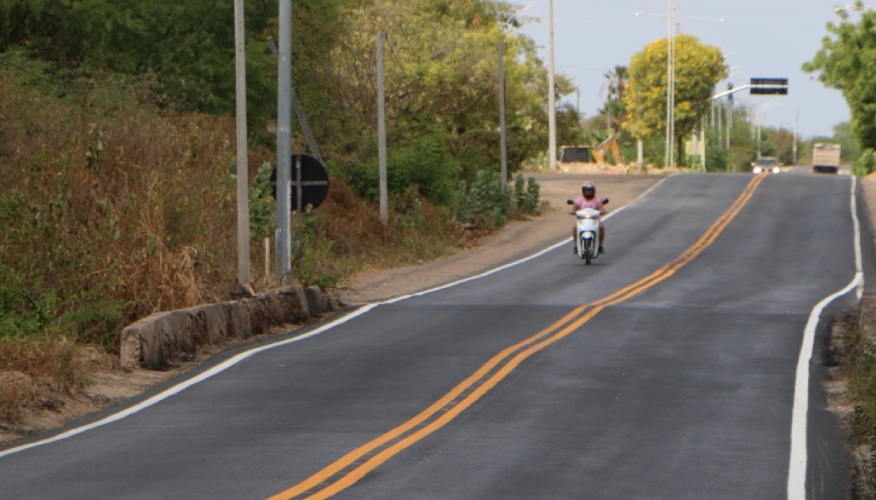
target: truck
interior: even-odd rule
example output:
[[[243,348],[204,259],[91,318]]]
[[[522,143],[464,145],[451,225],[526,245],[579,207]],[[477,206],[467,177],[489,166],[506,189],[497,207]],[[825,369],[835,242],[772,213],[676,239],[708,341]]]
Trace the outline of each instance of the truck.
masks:
[[[815,143],[813,148],[812,171],[816,173],[825,173],[836,174],[840,166],[841,148],[840,144],[826,143]]]

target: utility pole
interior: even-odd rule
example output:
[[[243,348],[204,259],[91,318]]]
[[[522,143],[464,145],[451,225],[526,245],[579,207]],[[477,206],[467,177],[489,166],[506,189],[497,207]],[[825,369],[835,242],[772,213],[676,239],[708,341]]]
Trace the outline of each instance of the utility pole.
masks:
[[[388,202],[387,169],[387,153],[385,95],[384,54],[383,44],[384,38],[384,33],[378,33],[377,39],[378,107],[379,160],[379,176],[380,220],[384,226],[388,225]]]
[[[507,135],[506,114],[506,90],[504,60],[504,40],[499,41],[499,95],[500,117],[500,147],[501,169],[501,179],[500,184],[503,190],[505,189],[508,179]]]
[[[796,167],[797,163],[798,148],[799,126],[799,108],[797,108],[796,112],[795,125],[793,147],[793,163]]]
[[[704,116],[701,121],[700,134],[700,139],[702,146],[701,166],[703,173],[707,172],[706,162],[707,148],[707,144],[705,135],[706,125],[706,120]]]
[[[244,0],[235,0],[234,12],[235,16],[235,57],[236,91],[237,151],[237,226],[238,260],[238,284],[245,288],[250,282],[250,240],[248,190],[248,171],[247,122],[245,36],[244,9]]]
[[[556,152],[557,148],[556,131],[555,72],[554,21],[554,4],[553,0],[549,0],[549,90],[549,100],[548,104],[549,124],[549,159],[550,170],[557,170],[557,163]]]
[[[727,123],[726,128],[726,149],[730,151],[731,145],[731,135],[733,124],[734,107],[733,94],[729,95],[727,103],[726,116]]]
[[[282,283],[290,277],[291,269],[290,194],[291,172],[291,78],[292,66],[291,61],[292,9],[291,0],[279,0],[279,35],[280,39],[278,65],[278,116],[277,139],[277,179],[276,183],[277,203],[276,273],[278,281]]]
[[[294,111],[297,116],[299,126],[308,143],[309,149],[312,154],[320,163],[324,163],[320,150],[315,140],[301,105],[297,97],[294,87],[290,93],[291,104]],[[273,37],[269,37],[269,47],[273,55],[276,57],[278,56],[278,49]]]
[[[668,166],[674,166],[676,161],[675,156],[675,123],[674,119],[675,97],[675,65],[676,47],[675,43],[676,37],[676,13],[672,0],[668,0],[669,10],[669,30],[668,61],[669,68],[668,81],[668,111],[669,115],[667,124],[668,130],[669,151],[668,156]]]

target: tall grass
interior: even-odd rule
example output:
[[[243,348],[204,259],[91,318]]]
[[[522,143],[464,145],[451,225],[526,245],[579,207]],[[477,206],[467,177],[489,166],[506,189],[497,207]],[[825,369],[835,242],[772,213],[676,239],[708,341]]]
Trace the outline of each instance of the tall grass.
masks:
[[[237,283],[236,231],[235,126],[232,118],[167,112],[155,107],[156,97],[143,89],[107,84],[82,86],[91,90],[61,97],[43,88],[41,93],[0,69],[0,423],[16,421],[24,407],[41,408],[57,393],[74,394],[87,384],[89,368],[117,351],[117,334],[124,326],[150,314],[225,299]],[[361,269],[387,267],[430,259],[453,252],[469,240],[503,224],[509,214],[537,210],[538,185],[517,180],[514,195],[500,189],[496,175],[481,173],[471,187],[459,186],[460,204],[436,207],[427,196],[452,197],[443,179],[424,178],[432,188],[427,194],[415,183],[390,195],[390,224],[382,225],[377,207],[345,184],[342,168],[329,162],[332,182],[328,200],[316,211],[302,216],[296,230],[294,271],[296,280],[330,289],[342,288],[353,273]],[[274,234],[274,205],[268,184],[273,150],[252,146],[249,161],[253,283],[270,283],[261,249],[263,238]],[[416,164],[422,158],[412,153],[404,157]]]
[[[30,90],[6,73],[0,75],[0,276],[0,343],[42,334],[115,350],[117,332],[125,325],[154,312],[186,307],[223,298],[236,282],[235,128],[232,118],[164,112],[146,103],[155,101],[135,88],[102,86],[77,99],[60,99]],[[294,249],[296,278],[304,282],[331,288],[341,287],[353,271],[427,259],[448,253],[463,243],[466,234],[461,224],[454,222],[449,209],[431,206],[415,188],[392,195],[392,223],[384,227],[373,203],[361,199],[338,178],[333,178],[329,199],[319,210],[303,218],[301,253]],[[250,151],[253,217],[253,282],[265,282],[261,238],[273,234],[274,215],[266,185],[273,151],[254,147]]]
[[[5,319],[0,324],[0,339],[25,335],[36,329],[70,336],[77,341],[112,347],[119,327],[151,312],[186,306],[212,298],[221,291],[215,285],[228,282],[233,272],[234,183],[229,171],[233,155],[233,123],[227,119],[194,115],[165,115],[137,103],[135,96],[116,96],[111,107],[94,106],[94,98],[75,106],[26,90],[7,74],[0,78],[0,214],[0,311]]]

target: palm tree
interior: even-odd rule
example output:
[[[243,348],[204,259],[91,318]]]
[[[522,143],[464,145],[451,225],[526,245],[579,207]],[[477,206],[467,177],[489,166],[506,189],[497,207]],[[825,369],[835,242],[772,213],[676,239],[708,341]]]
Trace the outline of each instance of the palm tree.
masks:
[[[625,108],[622,98],[629,81],[628,67],[624,66],[615,66],[614,69],[604,74],[604,76],[607,81],[608,93],[606,102],[604,107],[598,111],[606,117],[609,128],[616,134],[620,129],[625,117]]]

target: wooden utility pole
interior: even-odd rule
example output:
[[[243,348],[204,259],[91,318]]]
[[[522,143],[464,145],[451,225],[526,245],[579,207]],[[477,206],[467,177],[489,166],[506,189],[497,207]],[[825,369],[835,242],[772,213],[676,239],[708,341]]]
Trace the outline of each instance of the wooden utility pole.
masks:
[[[384,226],[388,225],[388,197],[387,174],[387,155],[385,95],[384,58],[383,47],[384,33],[380,32],[377,38],[378,107],[379,158],[379,185],[380,207],[380,220]]]
[[[557,155],[556,120],[555,74],[554,25],[554,2],[549,0],[549,85],[548,93],[549,99],[548,105],[549,125],[549,165],[551,170],[557,170]]]
[[[501,180],[500,182],[502,189],[505,189],[508,179],[507,133],[506,116],[506,89],[504,59],[504,40],[499,42],[499,94],[500,116],[500,147],[501,169]]]

